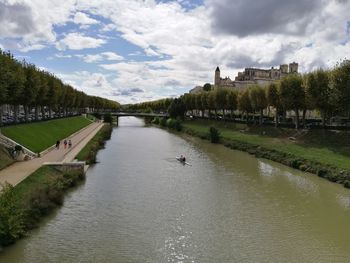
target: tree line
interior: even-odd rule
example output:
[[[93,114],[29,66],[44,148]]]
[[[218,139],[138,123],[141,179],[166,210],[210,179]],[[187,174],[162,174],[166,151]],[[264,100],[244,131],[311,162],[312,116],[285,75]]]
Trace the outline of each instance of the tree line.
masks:
[[[138,109],[160,109],[165,110],[168,105],[169,114],[175,116],[183,116],[187,111],[192,115],[197,115],[206,116],[210,118],[218,118],[218,114],[222,118],[233,118],[238,116],[242,119],[247,120],[253,116],[259,115],[259,123],[263,124],[263,118],[267,115],[273,115],[276,127],[280,121],[286,121],[287,113],[293,113],[294,117],[293,120],[296,128],[306,125],[306,112],[311,111],[320,119],[323,126],[329,124],[331,118],[337,116],[342,116],[350,119],[350,60],[344,60],[336,65],[332,70],[327,70],[319,69],[302,75],[297,73],[288,75],[278,81],[265,85],[252,85],[240,92],[233,89],[221,87],[211,87],[208,83],[204,85],[202,93],[187,93],[176,99],[166,99],[134,105],[132,106]]]
[[[52,73],[39,69],[36,66],[25,61],[20,61],[14,58],[10,52],[6,52],[0,49],[0,126],[2,122],[4,110],[4,105],[8,105],[7,112],[10,111],[13,116],[13,122],[18,122],[18,116],[21,108],[23,109],[25,121],[29,121],[29,114],[34,110],[34,120],[52,118],[53,112],[55,112],[55,116],[60,116],[60,117],[83,112],[88,108],[92,111],[105,110],[114,110],[120,107],[119,103],[114,101],[95,96],[90,96],[81,91],[76,90],[70,85],[64,83]]]

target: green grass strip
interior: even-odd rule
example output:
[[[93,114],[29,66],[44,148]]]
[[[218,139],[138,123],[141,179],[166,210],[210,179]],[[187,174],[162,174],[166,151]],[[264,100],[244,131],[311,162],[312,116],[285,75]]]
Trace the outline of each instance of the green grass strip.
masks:
[[[192,121],[190,122],[184,122],[184,127],[192,130],[204,136],[207,136],[210,125],[218,128],[223,139],[225,140],[242,142],[255,145],[259,145],[265,148],[278,151],[284,153],[291,154],[295,156],[320,163],[350,170],[350,157],[344,155],[333,151],[330,147],[326,147],[323,145],[317,145],[315,144],[311,146],[306,144],[298,143],[289,140],[285,138],[272,137],[254,134],[243,133],[239,131],[224,127],[220,124],[215,125],[215,122]]]
[[[23,124],[6,127],[1,129],[1,131],[3,134],[34,152],[40,152],[55,144],[57,140],[62,140],[75,132],[92,123],[89,119],[79,116],[75,117],[65,118],[59,119],[46,121],[27,124]]]
[[[96,155],[98,150],[104,147],[104,145],[105,141],[109,139],[111,137],[112,129],[113,129],[112,125],[106,124],[105,124],[89,142],[85,146],[78,154],[76,157],[79,161],[86,161],[87,164],[91,164],[96,162]]]

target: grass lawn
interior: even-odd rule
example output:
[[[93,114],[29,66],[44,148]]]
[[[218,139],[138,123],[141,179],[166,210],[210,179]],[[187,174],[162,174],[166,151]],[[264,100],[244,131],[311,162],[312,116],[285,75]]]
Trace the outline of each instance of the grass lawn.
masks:
[[[55,144],[57,140],[61,140],[67,137],[77,131],[90,124],[92,121],[80,116],[75,117],[65,118],[59,119],[46,121],[27,124],[21,124],[13,126],[6,127],[1,129],[1,132],[6,136],[26,147],[34,152],[40,152]]]
[[[286,153],[292,154],[298,157],[346,169],[350,169],[350,155],[346,153],[349,146],[349,140],[343,140],[349,136],[348,132],[336,133],[329,131],[311,131],[304,134],[300,134],[300,139],[294,129],[282,129],[271,127],[247,127],[246,125],[220,122],[202,120],[188,121],[183,124],[185,128],[188,128],[202,134],[207,134],[210,126],[218,128],[224,140],[231,140],[243,142],[256,145]],[[295,135],[296,139],[295,141],[290,141],[287,137]]]

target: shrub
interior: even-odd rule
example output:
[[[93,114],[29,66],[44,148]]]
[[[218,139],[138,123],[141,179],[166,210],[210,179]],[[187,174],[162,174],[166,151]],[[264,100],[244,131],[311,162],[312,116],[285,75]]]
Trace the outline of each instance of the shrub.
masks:
[[[169,118],[166,122],[166,126],[171,129],[176,129],[174,130],[180,131],[182,130],[182,126],[180,121],[175,119]]]
[[[95,118],[100,119],[102,118],[100,117],[102,117],[100,113],[97,112],[92,114]]]
[[[218,143],[220,140],[220,134],[219,130],[218,130],[214,127],[210,127],[209,130],[209,137],[211,142],[214,143]]]
[[[108,123],[112,123],[113,121],[112,115],[110,113],[106,113],[106,115],[105,113],[103,117],[104,121],[104,122]]]
[[[167,123],[167,119],[165,118],[161,118],[160,123],[160,124],[162,127],[166,127]]]
[[[153,124],[159,125],[160,123],[160,118],[159,117],[155,117],[152,121]]]
[[[24,215],[23,211],[19,205],[14,191],[14,187],[8,184],[5,184],[0,194],[0,245],[7,245],[15,242],[15,240],[22,236],[25,232]]]

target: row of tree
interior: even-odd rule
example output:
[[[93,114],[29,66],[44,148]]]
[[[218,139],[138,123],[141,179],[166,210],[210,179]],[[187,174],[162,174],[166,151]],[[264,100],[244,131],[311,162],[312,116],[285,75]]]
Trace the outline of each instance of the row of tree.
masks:
[[[287,112],[293,112],[295,127],[300,128],[300,114],[304,125],[307,111],[313,111],[322,117],[322,124],[325,125],[330,118],[334,116],[345,116],[350,118],[350,60],[345,60],[340,63],[332,70],[324,70],[320,69],[303,75],[297,74],[290,74],[278,81],[271,83],[267,86],[253,85],[239,92],[235,90],[221,87],[210,88],[210,85],[206,84],[202,92],[185,94],[176,99],[166,99],[138,104],[132,105],[135,109],[142,110],[163,110],[168,109],[170,115],[175,116],[183,116],[186,112],[191,111],[194,116],[198,112],[204,115],[217,117],[218,111],[221,111],[224,119],[227,112],[232,113],[239,111],[239,115],[247,120],[249,115],[259,113],[260,117],[260,124],[263,120],[264,112],[274,113],[275,124],[278,125],[280,117],[284,118]]]
[[[8,105],[13,114],[14,122],[17,122],[20,106],[24,109],[25,119],[28,122],[28,115],[35,108],[35,120],[39,119],[39,115],[44,119],[48,114],[48,118],[52,117],[53,110],[57,115],[62,116],[83,112],[88,108],[93,111],[100,110],[115,110],[120,107],[119,103],[99,97],[94,96],[90,96],[81,91],[76,90],[72,86],[65,84],[53,74],[37,68],[36,66],[25,61],[17,61],[10,52],[5,52],[0,49],[0,126],[2,123],[3,109],[3,105]]]

